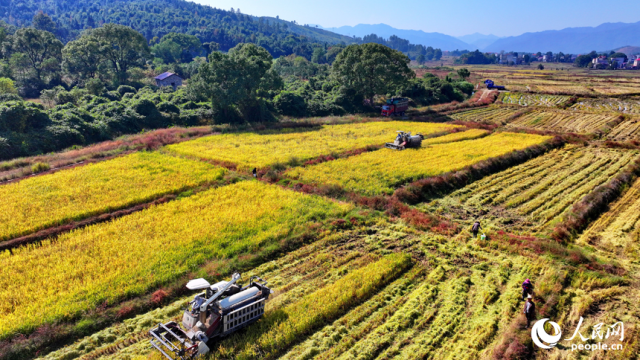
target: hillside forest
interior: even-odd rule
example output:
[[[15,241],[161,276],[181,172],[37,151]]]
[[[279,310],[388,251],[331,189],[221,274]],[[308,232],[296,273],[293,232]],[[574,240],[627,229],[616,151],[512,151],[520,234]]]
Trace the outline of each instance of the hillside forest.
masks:
[[[3,9],[5,22],[0,23],[0,160],[49,152],[111,139],[125,134],[163,127],[274,121],[282,116],[301,117],[337,115],[372,111],[376,101],[395,95],[410,96],[416,105],[426,105],[465,99],[473,92],[473,86],[460,77],[440,79],[430,74],[418,79],[408,66],[411,57],[436,59],[443,55],[440,50],[413,44],[394,36],[387,40],[374,35],[354,39],[338,36],[321,43],[324,34],[320,30],[312,37],[295,33],[312,28],[275,19],[271,21],[242,14],[240,10],[226,11],[184,2],[168,1],[167,5],[180,11],[163,11],[160,4],[141,1],[116,2],[105,5],[88,1],[77,4],[63,1],[54,9],[46,8],[47,4],[21,3]],[[185,85],[176,89],[156,87],[154,76],[170,71],[185,79]],[[35,13],[28,22],[25,14]],[[54,15],[41,10],[41,4]]]

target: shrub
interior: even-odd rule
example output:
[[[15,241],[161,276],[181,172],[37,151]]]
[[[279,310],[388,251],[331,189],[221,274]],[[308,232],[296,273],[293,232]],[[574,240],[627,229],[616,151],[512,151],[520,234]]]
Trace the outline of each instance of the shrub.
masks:
[[[136,90],[134,87],[126,85],[122,85],[117,88],[117,91],[120,95],[124,95],[128,93],[136,94],[137,91]]]
[[[38,173],[46,171],[50,169],[50,165],[48,163],[38,162],[31,167],[32,172],[34,173]]]

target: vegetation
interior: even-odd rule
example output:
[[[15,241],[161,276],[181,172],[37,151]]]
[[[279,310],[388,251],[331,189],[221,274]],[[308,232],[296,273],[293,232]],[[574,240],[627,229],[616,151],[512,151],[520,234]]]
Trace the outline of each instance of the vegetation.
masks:
[[[419,149],[409,149],[402,151],[396,151],[385,149],[356,156],[324,163],[304,168],[294,168],[287,171],[286,175],[292,178],[312,183],[338,185],[348,190],[362,192],[369,195],[374,195],[393,192],[394,188],[404,183],[461,169],[477,162],[493,157],[500,156],[515,150],[521,150],[533,145],[541,143],[551,138],[536,135],[505,133],[500,133],[485,138],[431,146]]]
[[[28,179],[14,183],[0,186],[0,196],[4,199],[0,213],[0,220],[4,225],[0,231],[0,241],[24,235],[42,229],[63,224],[153,200],[165,194],[176,193],[204,184],[221,180],[226,170],[207,164],[154,153],[141,152],[111,160],[70,169]]]
[[[63,235],[56,241],[45,241],[40,244],[23,247],[0,255],[1,310],[4,315],[0,320],[0,338],[4,339],[18,332],[33,331],[37,326],[57,320],[72,320],[84,311],[104,303],[113,304],[133,295],[141,294],[178,278],[212,258],[225,259],[246,253],[265,245],[277,247],[285,233],[306,228],[309,223],[344,213],[351,205],[340,205],[317,197],[299,194],[253,181],[246,181],[232,185],[203,192],[120,218],[112,222],[95,225]],[[53,278],[42,274],[56,274]]]
[[[556,96],[540,94],[532,94],[512,93],[508,92],[501,95],[499,101],[505,104],[513,104],[523,106],[540,106],[555,107],[569,100],[568,96]]]
[[[233,164],[244,170],[250,170],[255,167],[264,168],[278,164],[282,166],[290,165],[296,166],[306,161],[322,155],[336,154],[350,150],[380,145],[393,140],[393,134],[399,127],[429,136],[441,135],[459,128],[459,126],[444,124],[390,121],[388,122],[369,122],[340,125],[326,125],[316,130],[267,131],[260,133],[240,133],[206,137],[184,143],[168,146],[167,150],[178,154],[192,156],[207,160],[213,160],[217,162]]]
[[[605,128],[608,124],[615,123],[618,118],[616,115],[590,114],[578,114],[574,112],[542,110],[535,110],[515,119],[508,124],[509,127],[526,127],[535,129],[556,131],[561,132],[590,133],[594,133]]]

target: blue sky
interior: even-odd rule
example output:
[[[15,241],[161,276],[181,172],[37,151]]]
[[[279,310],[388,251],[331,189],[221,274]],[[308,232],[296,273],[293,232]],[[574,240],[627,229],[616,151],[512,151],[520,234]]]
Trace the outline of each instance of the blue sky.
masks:
[[[196,0],[195,2],[224,9],[239,8],[243,13],[260,16],[278,16],[286,20],[295,20],[300,24],[317,24],[327,27],[337,27],[347,25],[386,23],[396,28],[422,30],[428,32],[439,32],[454,36],[460,36],[478,32],[486,34],[491,33],[500,36],[511,36],[529,32],[563,29],[567,27],[594,26],[607,22],[640,22],[640,1],[627,1],[611,3],[600,0],[552,0],[518,1],[457,0],[421,1],[416,0],[394,1],[371,0],[367,1],[345,0],[302,1],[298,0],[236,0],[232,1],[216,0]]]

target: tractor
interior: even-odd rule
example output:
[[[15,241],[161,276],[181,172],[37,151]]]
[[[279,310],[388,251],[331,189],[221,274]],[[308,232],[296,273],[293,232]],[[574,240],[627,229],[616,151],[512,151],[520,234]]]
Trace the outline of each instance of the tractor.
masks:
[[[397,131],[398,135],[393,143],[386,143],[385,146],[387,148],[397,150],[404,150],[408,148],[417,148],[421,147],[422,140],[424,140],[424,136],[419,133],[413,136],[412,137],[411,132]]]

